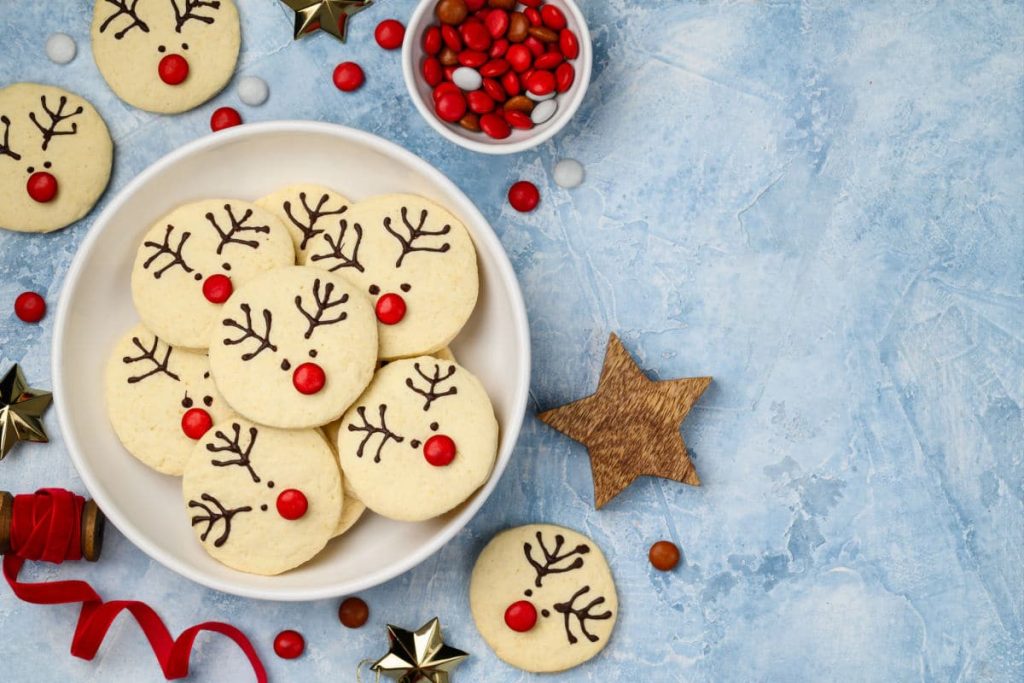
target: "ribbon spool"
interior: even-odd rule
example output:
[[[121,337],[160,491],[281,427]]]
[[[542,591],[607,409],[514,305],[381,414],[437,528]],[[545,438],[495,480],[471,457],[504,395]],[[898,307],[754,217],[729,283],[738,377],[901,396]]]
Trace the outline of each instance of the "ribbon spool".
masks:
[[[83,559],[93,562],[97,561],[101,555],[106,519],[99,507],[93,500],[86,500],[82,508],[80,530],[80,545]],[[12,494],[6,491],[0,491],[0,555],[6,555],[12,551],[11,536],[15,498]]]

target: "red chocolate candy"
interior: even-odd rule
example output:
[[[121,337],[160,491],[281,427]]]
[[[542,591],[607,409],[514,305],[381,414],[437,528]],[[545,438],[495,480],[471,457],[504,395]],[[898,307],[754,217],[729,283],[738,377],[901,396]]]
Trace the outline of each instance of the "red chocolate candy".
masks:
[[[515,96],[521,93],[522,89],[519,77],[514,72],[510,71],[502,76],[501,84],[506,93],[510,96]]]
[[[300,365],[294,370],[292,379],[294,388],[300,393],[306,395],[310,395],[318,393],[325,386],[326,380],[326,376],[322,368],[318,365],[312,362],[308,362]]]
[[[504,59],[495,59],[488,62],[481,67],[480,72],[481,75],[488,78],[492,78],[497,77],[505,73],[509,68],[509,62]]]
[[[492,9],[487,15],[485,21],[485,25],[492,38],[497,39],[502,38],[508,30],[510,20],[509,15],[505,10],[499,9]]]
[[[425,53],[429,55],[437,55],[440,51],[443,43],[440,28],[436,26],[431,26],[425,31],[423,39],[423,48]]]
[[[486,4],[487,0],[466,0],[466,4],[469,11],[474,12],[480,11]]]
[[[511,128],[502,116],[494,113],[488,113],[480,117],[480,125],[482,130],[489,136],[495,139],[506,139],[511,133]]]
[[[58,183],[55,177],[50,173],[43,171],[38,171],[31,174],[26,184],[26,190],[30,197],[37,202],[42,203],[46,203],[54,199],[58,191]]]
[[[24,322],[31,323],[39,322],[44,316],[46,311],[46,303],[42,296],[37,293],[28,291],[19,294],[14,303],[14,310],[17,317]]]
[[[550,71],[540,70],[536,70],[526,78],[525,82],[527,90],[534,95],[541,96],[547,95],[555,90],[556,82],[555,76]]]
[[[533,55],[529,48],[525,44],[513,44],[508,50],[506,54],[506,60],[514,71],[521,73],[529,68],[533,61]]]
[[[424,62],[422,68],[424,79],[428,85],[432,87],[437,85],[443,80],[443,70],[439,60],[435,57],[428,57]]]
[[[273,646],[276,654],[283,659],[295,659],[303,654],[305,644],[303,636],[295,630],[284,630],[275,637]]]
[[[280,516],[288,520],[293,521],[299,519],[305,515],[308,509],[308,501],[305,495],[300,491],[296,489],[286,489],[279,494],[276,503],[277,510]]]
[[[567,91],[573,84],[575,77],[575,71],[573,66],[568,63],[562,63],[557,69],[555,73],[556,85],[557,92],[562,93]]]
[[[405,28],[402,23],[394,19],[387,19],[379,23],[375,30],[375,39],[379,46],[387,50],[393,50],[401,47],[405,33]]]
[[[482,51],[489,49],[491,42],[491,36],[487,28],[479,22],[475,21],[466,21],[460,28],[460,34],[466,46],[472,49]]]
[[[376,316],[381,323],[387,325],[393,325],[398,323],[403,319],[406,312],[406,304],[404,300],[399,294],[393,293],[388,293],[381,296],[377,301],[375,307]],[[463,113],[455,118],[453,122],[460,120],[465,112],[465,102],[462,98],[461,92],[457,95],[462,104]]]
[[[442,96],[447,93],[461,94],[458,86],[451,82],[443,82],[434,88],[432,95],[435,105],[440,98]]]
[[[464,97],[460,93],[444,92],[435,103],[435,110],[437,114],[442,120],[453,123],[461,119],[466,112],[467,105]]]
[[[538,57],[544,54],[546,51],[544,44],[533,36],[530,36],[521,43],[529,49],[533,57]]]
[[[510,44],[508,40],[504,39],[499,39],[493,43],[487,55],[492,58],[496,58],[503,57],[507,51]]]
[[[542,16],[536,7],[529,7],[523,11],[524,14],[532,26],[537,27],[542,26],[543,23]]]
[[[511,629],[517,632],[528,632],[535,626],[537,619],[537,610],[531,602],[525,600],[521,600],[510,605],[505,611],[504,618],[506,625]]]
[[[487,62],[488,58],[487,53],[475,50],[464,50],[458,54],[458,60],[461,65],[475,68],[479,68]]]
[[[510,187],[508,194],[508,198],[510,205],[518,211],[523,212],[529,212],[535,209],[540,200],[540,196],[539,191],[535,185],[528,181],[518,181]]]
[[[521,111],[510,109],[506,109],[504,112],[504,116],[506,120],[513,128],[524,129],[530,129],[534,127],[533,122],[529,115]]]
[[[534,66],[538,69],[549,70],[553,69],[563,61],[563,57],[561,53],[557,51],[549,51],[537,58],[534,62]]]
[[[158,74],[160,79],[165,83],[169,85],[178,85],[185,81],[189,73],[189,65],[187,60],[182,56],[178,54],[167,54],[158,62]]]
[[[423,447],[423,454],[428,463],[437,467],[447,466],[453,461],[456,455],[456,446],[454,442],[450,437],[443,435],[433,435],[425,443]]]
[[[462,39],[460,38],[459,31],[453,26],[446,25],[441,28],[441,33],[444,44],[452,50],[459,52],[463,47]]]
[[[200,408],[191,408],[184,413],[181,419],[181,429],[188,438],[195,440],[199,439],[212,427],[213,423],[212,419],[208,412]]]
[[[542,3],[543,5],[544,0],[519,0],[522,5],[533,8],[538,8]]]
[[[579,54],[579,44],[578,39],[575,34],[571,29],[565,28],[559,33],[559,48],[566,60],[576,59]]]
[[[468,93],[467,97],[469,108],[473,113],[482,114],[493,111],[495,107],[495,100],[482,90],[479,90]]]
[[[238,111],[231,107],[221,107],[214,111],[210,120],[210,127],[212,131],[218,131],[227,128],[236,126],[242,124],[242,119]]]
[[[567,24],[566,18],[561,10],[552,4],[545,4],[539,8],[540,14],[544,25],[554,30],[560,30],[566,28]]]
[[[222,274],[215,274],[207,277],[203,284],[202,290],[205,298],[212,303],[217,304],[224,303],[230,297],[233,292],[233,286],[229,277]]]
[[[507,99],[507,95],[501,84],[496,79],[485,78],[483,81],[483,89],[491,98],[497,102],[503,102]]]
[[[362,86],[365,80],[364,72],[358,64],[354,62],[343,62],[336,67],[333,73],[333,81],[337,88],[345,92],[350,92],[355,90]]]

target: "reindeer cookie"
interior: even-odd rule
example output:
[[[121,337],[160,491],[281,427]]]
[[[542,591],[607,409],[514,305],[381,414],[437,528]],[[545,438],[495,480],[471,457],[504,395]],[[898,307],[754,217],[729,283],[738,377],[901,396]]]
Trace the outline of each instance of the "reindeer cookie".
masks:
[[[419,521],[435,517],[449,511],[467,498],[485,482],[491,472],[497,451],[498,427],[488,396],[479,381],[465,369],[455,363],[427,356],[394,361],[381,368],[366,391],[344,415],[338,434],[338,451],[342,469],[356,494],[368,508],[386,517],[407,521]]]
[[[207,347],[223,305],[234,291],[259,274],[294,263],[294,250],[288,232],[273,214],[255,205],[239,200],[211,199],[180,206],[153,225],[144,237],[137,253],[131,280],[133,301],[144,323],[165,341],[173,345],[199,349]]]
[[[326,187],[308,184],[301,184],[286,187],[256,201],[256,204],[274,213],[288,229],[295,245],[298,265],[306,264],[308,259],[307,249],[312,239],[328,230],[336,232],[351,203],[346,198]]]
[[[333,537],[339,537],[349,530],[360,519],[366,508],[362,502],[355,493],[340,467],[339,461],[339,469],[341,474],[344,497],[344,506]],[[322,427],[323,435],[337,458],[336,444],[338,432],[341,422],[340,418]]]
[[[617,599],[614,581],[602,552],[590,539],[572,530],[547,524],[530,524],[501,532],[492,539],[477,559],[470,581],[470,607],[477,628],[498,657],[513,666],[531,672],[558,672],[577,666],[597,655],[608,644],[617,616]]]
[[[31,83],[16,83],[0,90],[0,227],[22,232],[49,232],[69,225],[87,214],[103,192],[109,180],[112,160],[112,143],[105,123],[90,103],[79,96],[56,87]]]
[[[238,13],[233,0],[95,0],[91,34],[93,56],[102,75],[113,91],[124,101],[138,108],[159,113],[176,113],[189,110],[208,100],[224,87],[234,72],[240,45],[240,30]]]
[[[183,491],[187,518],[204,549],[215,559],[232,568],[254,574],[275,575],[304,563],[321,550],[334,533],[343,509],[343,493],[336,460],[325,439],[317,430],[281,430],[255,424],[243,419],[233,419],[216,424],[194,448],[184,472]]]
[[[396,194],[381,196],[357,203],[336,222],[311,238],[307,247],[307,264],[342,274],[356,284],[373,299],[379,324],[380,356],[385,359],[431,354],[448,344],[459,332],[472,313],[478,294],[478,277],[475,248],[464,225],[444,208],[426,199],[414,195]]]
[[[228,403],[240,414],[263,424],[290,429],[322,426],[339,417],[365,388],[373,375],[377,346],[376,326],[368,299],[343,277],[316,269],[296,266],[268,272],[236,292],[220,314],[210,345],[210,360],[214,379]]]
[[[235,416],[215,387],[211,377],[208,358],[205,354],[170,347],[142,325],[136,325],[117,343],[109,359],[106,371],[106,398],[109,417],[116,433],[127,450],[146,465],[162,473],[180,476],[196,443],[213,424]]]

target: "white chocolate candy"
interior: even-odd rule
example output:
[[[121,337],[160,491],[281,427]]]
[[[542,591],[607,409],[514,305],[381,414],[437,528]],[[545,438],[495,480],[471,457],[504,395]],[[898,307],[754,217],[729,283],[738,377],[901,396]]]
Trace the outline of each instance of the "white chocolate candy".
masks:
[[[46,42],[45,49],[48,58],[55,63],[62,65],[69,63],[74,59],[77,53],[77,45],[72,37],[63,33],[54,33],[49,36]]]
[[[583,165],[579,162],[573,159],[563,159],[556,164],[553,173],[553,178],[556,184],[563,188],[570,189],[577,187],[583,183],[585,172]]]
[[[93,106],[80,96],[56,87],[32,83],[15,83],[0,90],[0,227],[22,232],[50,232],[75,222],[89,212],[104,191],[110,176],[113,148],[107,127]],[[57,192],[51,197],[30,194],[28,186],[34,180],[48,182]]]
[[[470,608],[478,630],[497,656],[511,665],[530,672],[558,672],[577,666],[597,655],[608,643],[617,618],[618,606],[614,580],[602,552],[593,541],[576,531],[548,524],[530,524],[501,532],[492,539],[478,557],[470,581]],[[513,630],[505,620],[506,609],[520,601],[527,601],[536,615],[535,623],[524,631]],[[521,628],[529,627],[530,619],[512,622]]]
[[[189,110],[210,99],[226,85],[234,72],[240,45],[240,30],[238,12],[233,0],[198,1],[193,0],[95,0],[91,34],[93,57],[103,77],[114,92],[125,102],[144,110],[161,113],[177,113]],[[166,82],[162,76],[162,60],[175,60],[179,66],[174,71],[181,75],[181,64],[186,64],[187,76],[180,82]]]
[[[237,88],[237,93],[240,100],[245,104],[251,106],[259,106],[265,103],[269,96],[269,88],[267,83],[261,78],[254,76],[246,76],[239,80]]]
[[[346,218],[351,202],[343,196],[329,188],[311,184],[298,184],[285,187],[257,200],[256,204],[274,213],[288,229],[295,247],[298,265],[306,264],[309,257],[307,252],[312,238],[326,231],[337,235],[342,220]],[[316,258],[332,258],[326,254]],[[336,253],[331,249],[330,254]]]
[[[463,90],[468,92],[478,90],[482,85],[483,80],[481,74],[476,70],[470,67],[463,66],[456,69],[452,72],[452,80],[456,86]]]
[[[531,113],[531,119],[535,125],[543,124],[553,117],[558,108],[557,100],[553,99],[549,99],[537,103]]]

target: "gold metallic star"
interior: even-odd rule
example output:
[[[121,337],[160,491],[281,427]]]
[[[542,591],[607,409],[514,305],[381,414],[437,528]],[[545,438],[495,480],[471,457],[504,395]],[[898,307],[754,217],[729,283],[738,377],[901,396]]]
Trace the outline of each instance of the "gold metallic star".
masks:
[[[282,0],[289,8],[295,12],[294,39],[298,39],[318,29],[330,33],[342,42],[347,40],[348,18],[369,7],[373,4],[373,0]]]
[[[48,442],[48,438],[44,430],[41,417],[52,401],[51,393],[29,388],[19,365],[15,364],[0,381],[0,461],[19,441]]]
[[[381,673],[402,683],[449,683],[449,675],[454,668],[470,655],[443,643],[439,621],[436,617],[416,631],[412,632],[391,625],[387,626],[390,650],[387,654],[372,665],[372,670]]]
[[[711,382],[711,376],[660,381],[649,380],[625,349],[617,336],[611,334],[598,387],[593,395],[539,414],[539,419],[587,447],[591,461],[594,486],[595,507],[599,509],[640,476],[657,476],[696,486],[700,483],[680,433],[680,426],[692,407]]]

